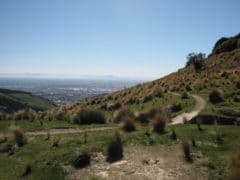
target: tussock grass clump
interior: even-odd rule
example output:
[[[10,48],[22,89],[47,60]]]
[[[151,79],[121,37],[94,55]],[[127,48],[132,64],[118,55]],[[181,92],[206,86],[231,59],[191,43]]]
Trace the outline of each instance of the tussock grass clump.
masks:
[[[240,82],[239,80],[236,84],[236,88],[239,89],[240,89]]]
[[[166,125],[167,122],[169,118],[168,118],[167,114],[162,111],[161,113],[157,113],[153,120],[152,119],[152,123],[153,131],[161,134],[164,133]]]
[[[201,126],[201,120],[199,118],[197,121],[197,127],[199,131],[203,131],[202,127]]]
[[[88,143],[87,142],[87,132],[85,130],[84,135],[84,144]]]
[[[240,176],[240,151],[236,151],[238,152],[234,152],[231,156],[231,161],[229,173],[229,180],[239,180]]]
[[[182,147],[183,149],[184,157],[187,162],[192,162],[192,158],[190,149],[190,145],[189,145],[188,141],[183,141]]]
[[[15,144],[19,147],[21,147],[25,145],[26,143],[27,145],[27,138],[24,133],[20,128],[15,128],[13,131],[14,138]]]
[[[50,131],[48,130],[45,132],[47,133],[47,137],[45,139],[46,141],[50,140],[51,135],[50,137]]]
[[[175,130],[173,128],[172,132],[171,137],[174,141],[175,139],[176,141],[177,137]]]
[[[215,139],[216,137],[216,143],[219,145],[223,144],[223,134],[218,130],[216,130],[216,134]]]
[[[0,140],[0,144],[7,142],[8,139],[5,133],[2,138]]]
[[[136,130],[136,126],[134,120],[135,119],[131,119],[126,117],[123,122],[122,129],[126,132],[131,132]]]
[[[197,145],[195,140],[192,136],[191,143],[192,141],[192,146],[195,147],[197,147]]]
[[[115,123],[124,122],[125,119],[135,119],[135,115],[134,114],[131,110],[124,108],[120,110],[117,114],[114,120]]]
[[[59,147],[59,144],[61,139],[62,138],[58,137],[54,139],[53,142],[52,147]]]
[[[122,159],[123,157],[123,145],[120,135],[118,131],[116,131],[114,136],[112,140],[110,142],[107,148],[107,161],[110,162],[114,162]]]
[[[215,89],[211,91],[209,95],[209,101],[212,103],[218,103],[223,101],[223,96],[222,92],[217,89]]]
[[[102,111],[94,109],[84,109],[86,108],[82,109],[77,110],[77,111],[72,118],[73,123],[80,124],[104,124],[106,121],[106,119]]]
[[[21,176],[21,177],[25,177],[29,175],[32,171],[32,167],[30,163],[28,162],[25,167],[25,169],[22,175]]]
[[[78,157],[74,160],[73,165],[75,168],[83,168],[89,166],[91,162],[91,155],[87,152],[83,152],[78,156],[76,156]]]
[[[189,97],[188,93],[186,91],[182,93],[181,98],[184,99],[188,99]]]

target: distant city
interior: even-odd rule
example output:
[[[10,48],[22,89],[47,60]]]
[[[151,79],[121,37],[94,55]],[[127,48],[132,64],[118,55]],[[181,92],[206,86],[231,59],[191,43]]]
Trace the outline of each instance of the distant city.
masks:
[[[105,80],[83,79],[57,79],[35,78],[0,78],[0,88],[25,91],[44,98],[49,100],[57,105],[62,105],[68,103],[76,102],[81,100],[99,95],[108,93],[130,87],[139,83],[142,81],[126,80]]]

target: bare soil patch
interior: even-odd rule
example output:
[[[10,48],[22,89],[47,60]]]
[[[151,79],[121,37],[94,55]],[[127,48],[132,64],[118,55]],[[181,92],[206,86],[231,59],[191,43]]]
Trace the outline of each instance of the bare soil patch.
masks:
[[[139,145],[135,146],[129,146],[125,148],[124,155],[124,159],[120,161],[110,164],[106,162],[106,157],[101,153],[96,153],[92,159],[92,163],[90,167],[84,169],[76,170],[71,167],[64,167],[70,173],[67,179],[79,179],[83,180],[94,179],[122,180],[175,180],[179,179],[184,180],[202,180],[207,179],[207,170],[200,166],[200,163],[206,160],[201,155],[197,155],[197,158],[195,158],[193,163],[188,163],[184,160],[182,150],[180,145],[166,146],[161,145],[153,146],[145,146]]]

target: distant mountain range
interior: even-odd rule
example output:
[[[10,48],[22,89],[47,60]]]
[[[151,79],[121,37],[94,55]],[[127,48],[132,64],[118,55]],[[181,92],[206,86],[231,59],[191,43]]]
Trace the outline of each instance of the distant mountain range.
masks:
[[[62,74],[58,74],[32,73],[0,73],[0,78],[43,78],[62,79],[77,79],[102,80],[118,80],[137,81],[147,81],[152,80],[152,78],[140,77],[126,77],[122,76],[106,75],[86,75]]]

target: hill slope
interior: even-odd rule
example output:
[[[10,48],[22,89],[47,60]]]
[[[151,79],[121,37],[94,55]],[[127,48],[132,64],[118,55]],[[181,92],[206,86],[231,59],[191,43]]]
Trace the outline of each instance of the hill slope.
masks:
[[[212,53],[207,57],[202,59],[200,69],[196,70],[194,63],[189,63],[183,68],[177,71],[157,80],[135,86],[131,88],[112,93],[107,95],[89,99],[75,104],[66,106],[62,109],[67,112],[72,112],[76,109],[83,107],[95,108],[99,108],[103,110],[116,109],[117,106],[121,107],[138,106],[144,105],[149,102],[154,102],[156,98],[169,91],[174,92],[182,93],[186,91],[193,93],[200,94],[208,100],[208,94],[214,89],[218,89],[222,92],[224,101],[222,103],[214,104],[208,103],[207,108],[203,111],[209,114],[217,114],[226,117],[239,116],[240,108],[240,33],[237,36],[219,39],[214,46]]]
[[[21,91],[16,91],[4,89],[0,89],[0,111],[9,113],[24,109],[28,109],[39,110],[46,110],[53,107],[55,106],[48,101],[39,97],[35,96],[30,93],[25,92]]]

